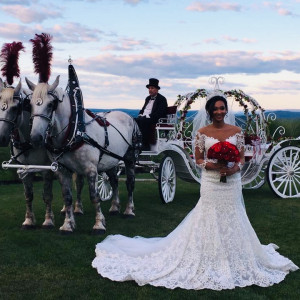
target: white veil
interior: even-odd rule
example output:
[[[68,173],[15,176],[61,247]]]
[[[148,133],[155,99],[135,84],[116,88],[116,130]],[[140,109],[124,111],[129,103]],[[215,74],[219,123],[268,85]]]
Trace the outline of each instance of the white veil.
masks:
[[[211,93],[210,93],[206,99],[202,98],[201,98],[199,111],[198,111],[193,120],[193,126],[192,137],[194,138],[196,134],[199,129],[208,125],[212,123],[211,122],[207,113],[205,109],[205,105],[208,100],[217,95],[226,98],[224,94],[224,93],[219,90]],[[234,112],[230,109],[229,104],[228,107],[228,112],[224,119],[225,123],[232,125],[236,125]]]

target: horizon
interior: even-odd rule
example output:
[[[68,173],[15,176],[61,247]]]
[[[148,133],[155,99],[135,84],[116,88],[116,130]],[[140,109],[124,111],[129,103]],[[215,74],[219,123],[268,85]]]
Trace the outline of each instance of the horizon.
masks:
[[[22,82],[25,86],[25,76],[35,83],[38,81],[38,75],[34,73],[32,61],[32,45],[29,41],[36,34],[47,33],[52,35],[53,57],[49,84],[53,83],[57,75],[61,75],[60,86],[64,88],[67,84],[68,58],[71,56],[87,106],[106,109],[124,107],[140,110],[148,93],[146,86],[150,77],[160,79],[161,92],[168,100],[168,104],[175,103],[178,94],[186,94],[199,88],[212,89],[208,79],[212,76],[221,76],[226,79],[221,89],[240,89],[255,99],[267,110],[283,110],[300,109],[300,46],[297,38],[300,25],[300,0],[288,0],[284,2],[259,1],[255,0],[248,3],[241,0],[218,0],[214,1],[202,0],[154,0],[70,0],[66,1],[54,0],[0,0],[0,44],[22,41],[26,49],[20,55],[19,62]],[[14,85],[19,82],[15,78]]]

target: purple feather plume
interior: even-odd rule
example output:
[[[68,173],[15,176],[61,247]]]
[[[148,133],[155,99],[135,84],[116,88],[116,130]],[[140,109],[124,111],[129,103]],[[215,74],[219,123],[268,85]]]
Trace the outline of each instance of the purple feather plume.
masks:
[[[51,44],[52,36],[48,34],[44,33],[40,34],[35,34],[35,38],[29,41],[33,43],[33,48],[32,57],[34,65],[34,70],[36,74],[39,74],[39,82],[42,82],[47,83],[50,77],[51,71],[51,62],[53,54],[52,51],[53,48]]]
[[[5,43],[2,48],[0,55],[1,59],[1,62],[3,65],[1,69],[3,77],[6,77],[6,80],[9,85],[13,85],[13,77],[19,77],[20,75],[20,71],[18,63],[19,56],[19,52],[22,50],[24,51],[25,48],[21,42],[14,42],[10,43]]]

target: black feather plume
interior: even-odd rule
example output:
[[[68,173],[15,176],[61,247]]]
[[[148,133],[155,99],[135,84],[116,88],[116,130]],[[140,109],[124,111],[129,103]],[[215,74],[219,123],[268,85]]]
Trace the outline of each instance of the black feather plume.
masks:
[[[34,69],[35,73],[39,74],[39,81],[47,83],[50,77],[51,71],[51,62],[53,54],[52,51],[53,48],[51,44],[52,36],[48,34],[44,33],[40,34],[35,34],[35,38],[30,40],[31,43],[32,41],[33,46],[32,59],[33,57]]]
[[[19,77],[20,75],[20,71],[18,63],[19,56],[19,52],[22,50],[24,51],[25,48],[21,42],[13,42],[11,43],[5,43],[2,48],[0,56],[1,58],[2,67],[1,69],[3,77],[6,77],[6,80],[9,85],[13,85],[13,77]]]

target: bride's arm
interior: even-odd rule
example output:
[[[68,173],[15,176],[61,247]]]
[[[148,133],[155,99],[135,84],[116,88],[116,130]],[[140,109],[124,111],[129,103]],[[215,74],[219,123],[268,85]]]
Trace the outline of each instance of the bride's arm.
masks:
[[[211,170],[219,170],[225,166],[223,164],[210,162],[210,161],[205,159],[204,155],[205,147],[205,135],[198,131],[195,138],[195,158],[196,164],[202,168],[202,169]]]
[[[226,173],[226,176],[230,176],[240,171],[241,171],[242,168],[245,162],[244,151],[244,136],[240,131],[237,135],[237,145],[236,145],[239,151],[240,155],[240,161],[237,163],[231,168],[229,168],[225,167],[221,168],[220,173],[221,175]]]

